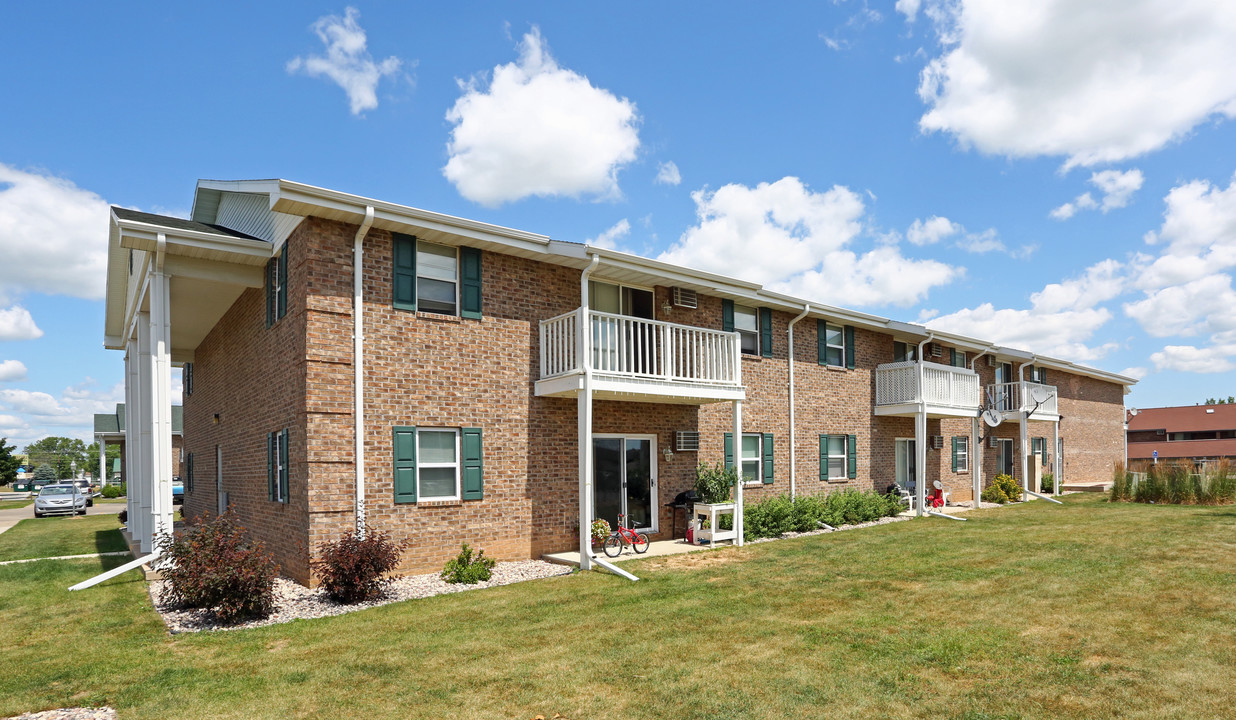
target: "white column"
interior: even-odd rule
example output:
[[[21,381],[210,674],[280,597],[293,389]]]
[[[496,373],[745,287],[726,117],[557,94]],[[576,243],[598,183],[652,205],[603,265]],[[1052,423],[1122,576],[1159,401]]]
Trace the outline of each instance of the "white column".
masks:
[[[732,402],[733,442],[733,452],[734,468],[737,472],[737,479],[735,491],[735,505],[734,528],[736,532],[736,545],[743,546],[743,526],[744,498],[743,491],[745,483],[742,468],[742,401],[737,400]]]
[[[1029,473],[1028,460],[1029,456],[1027,450],[1027,414],[1023,407],[1019,417],[1019,450],[1023,490],[1023,501],[1029,500],[1028,487],[1028,471]],[[1024,385],[1021,389],[1021,394],[1024,395]],[[1020,402],[1024,403],[1024,398],[1020,398]]]
[[[125,435],[124,456],[124,470],[123,479],[126,483],[126,507],[127,519],[126,526],[132,531],[135,513],[134,494],[127,489],[132,487],[132,475],[136,466],[134,452],[138,445],[133,423],[135,407],[134,393],[137,385],[136,371],[137,367],[137,351],[135,338],[130,338],[127,342],[127,349],[125,359],[125,403],[126,415],[124,431]]]
[[[915,460],[916,468],[915,472],[916,496],[916,516],[924,516],[924,510],[926,491],[926,425],[927,415],[925,406],[921,406],[915,418]],[[920,393],[922,387],[920,382]]]
[[[981,443],[979,439],[980,427],[980,422],[979,418],[972,418],[969,460],[972,477],[973,507],[977,509],[980,505],[982,488],[982,468]]]
[[[173,510],[171,482],[174,471],[172,464],[171,384],[170,329],[170,275],[156,271],[150,275],[150,347],[151,361],[149,422],[152,443],[150,448],[151,470],[148,490],[151,508],[149,532],[153,548],[156,537],[172,533],[172,514]]]
[[[106,464],[106,441],[102,438],[98,439],[99,459],[99,469],[97,475],[94,479],[95,485],[101,488],[106,484],[106,479],[108,475]]]
[[[593,480],[592,399],[590,385],[586,375],[583,388],[578,392],[577,403],[579,450],[579,480],[580,566],[581,570],[591,569],[591,527],[593,511]]]
[[[1060,470],[1059,435],[1059,420],[1057,419],[1053,424],[1053,437],[1052,456],[1053,460],[1052,464],[1053,482],[1052,494],[1059,494],[1060,490]]]
[[[130,515],[131,527],[140,551],[144,554],[151,551],[150,523],[151,503],[150,482],[153,472],[153,439],[152,412],[153,368],[151,353],[151,325],[148,313],[138,313],[135,324],[136,328],[138,357],[137,368],[138,381],[134,391],[134,403],[130,410],[128,419],[138,440],[135,456],[138,464],[131,468],[130,476],[132,480],[128,489],[135,511]]]

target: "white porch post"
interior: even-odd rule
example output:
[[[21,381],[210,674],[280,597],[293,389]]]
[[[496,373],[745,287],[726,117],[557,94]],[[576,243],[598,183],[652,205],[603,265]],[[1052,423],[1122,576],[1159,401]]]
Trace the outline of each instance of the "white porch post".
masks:
[[[1029,456],[1027,450],[1027,414],[1023,408],[1019,415],[1019,452],[1021,468],[1023,491],[1022,501],[1028,501],[1030,497],[1028,493],[1029,486],[1028,481],[1028,462]],[[1024,403],[1024,398],[1020,401]]]
[[[94,483],[101,488],[105,485],[108,474],[106,466],[106,442],[103,438],[99,438],[98,442],[99,458],[99,469]]]
[[[134,434],[138,439],[138,448],[135,454],[138,464],[130,472],[131,480],[128,490],[135,510],[130,516],[134,539],[138,542],[140,551],[144,554],[151,551],[150,521],[151,503],[150,480],[154,473],[152,408],[153,378],[153,361],[151,355],[151,325],[148,313],[138,313],[136,321],[137,346],[138,356],[137,369],[138,381],[134,391],[135,402],[128,420],[134,428]]]
[[[1059,424],[1059,419],[1053,422],[1053,440],[1052,455],[1053,459],[1052,466],[1053,482],[1052,495],[1058,495],[1060,491]]]
[[[737,479],[735,491],[735,505],[734,528],[736,532],[736,545],[743,546],[743,524],[744,500],[743,491],[745,483],[742,472],[742,401],[734,400],[732,406],[734,467],[737,471]]]
[[[140,447],[135,421],[137,409],[138,365],[139,361],[136,338],[131,337],[127,342],[127,350],[125,360],[125,426],[124,469],[123,480],[126,484],[126,506],[127,518],[126,525],[135,540],[135,535],[137,508],[133,480],[139,465],[137,453]]]
[[[971,449],[969,460],[971,464],[973,499],[973,507],[977,509],[980,505],[982,488],[982,450],[979,438],[980,428],[980,422],[979,418],[972,418],[972,424],[970,445]]]
[[[579,515],[580,529],[579,546],[581,571],[591,569],[591,529],[593,506],[593,444],[591,439],[592,431],[592,398],[590,385],[585,374],[584,388],[579,391],[577,398],[578,407],[579,463],[579,492],[580,500]]]
[[[170,276],[157,270],[150,275],[150,363],[149,414],[146,419],[151,431],[150,461],[151,471],[147,490],[151,509],[149,535],[153,546],[157,536],[170,534],[172,530],[172,435],[170,385],[171,380],[170,333]]]
[[[920,408],[915,417],[915,456],[916,516],[923,517],[926,491],[926,424],[927,416],[925,404],[920,406]],[[920,382],[920,393],[922,387]]]

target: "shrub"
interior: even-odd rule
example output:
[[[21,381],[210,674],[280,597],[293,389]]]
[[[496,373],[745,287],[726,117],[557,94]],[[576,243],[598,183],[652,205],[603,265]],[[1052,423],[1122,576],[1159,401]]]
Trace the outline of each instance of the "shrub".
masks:
[[[162,570],[164,581],[164,600],[185,607],[211,610],[218,620],[226,623],[268,615],[274,608],[273,584],[279,569],[261,543],[249,540],[243,528],[234,522],[232,514],[228,513],[194,523],[189,529],[161,542],[161,548],[168,563]]]
[[[1015,502],[1020,501],[1023,495],[1023,490],[1013,477],[1007,474],[999,474],[993,479],[993,483],[998,486],[1008,499],[1009,502]]]
[[[485,558],[483,550],[478,551],[475,557],[467,543],[463,543],[460,554],[455,558],[447,562],[441,574],[442,579],[449,583],[473,584],[490,580],[496,560]]]
[[[110,499],[118,498],[122,495],[121,488],[116,485],[107,485],[100,490],[102,497]]]
[[[591,538],[594,544],[602,544],[612,533],[611,528],[607,520],[603,518],[595,518],[591,525]]]
[[[719,465],[709,466],[701,462],[697,467],[695,489],[699,497],[699,502],[707,504],[725,503],[730,501],[732,489],[739,480],[737,471],[733,468],[723,468]]]
[[[335,542],[324,544],[319,548],[320,560],[314,562],[313,567],[328,595],[337,602],[354,603],[381,596],[392,580],[389,574],[396,568],[406,545],[394,542],[388,533],[366,529],[362,537],[352,532]]]
[[[1132,479],[1131,474],[1122,463],[1117,463],[1113,469],[1113,482],[1109,498],[1110,502],[1116,502],[1129,501],[1131,497]]]
[[[41,464],[35,468],[33,475],[33,480],[48,483],[54,482],[57,478],[57,474],[54,468],[47,464]]]
[[[117,516],[118,520],[121,524],[127,524],[127,509],[123,509],[125,510],[120,510]]]
[[[792,499],[785,495],[776,496],[744,507],[744,539],[749,540],[766,537],[777,537],[789,532],[805,532],[819,529],[819,522],[834,526],[867,522],[883,517],[896,515],[903,509],[897,497],[873,492],[847,489],[825,495],[805,496]]]
[[[981,494],[981,500],[984,502],[1002,504],[1010,502],[1008,497],[998,485],[993,484],[985,487]]]

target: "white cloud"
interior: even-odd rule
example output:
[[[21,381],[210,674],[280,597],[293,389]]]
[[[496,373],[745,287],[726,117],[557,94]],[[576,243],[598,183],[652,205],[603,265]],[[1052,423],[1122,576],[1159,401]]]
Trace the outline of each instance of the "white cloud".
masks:
[[[103,298],[109,204],[95,193],[79,188],[71,182],[45,173],[22,171],[0,163],[0,256],[5,260],[0,265],[0,302],[27,291],[66,295],[93,300]],[[18,310],[29,319],[25,309],[11,308],[0,312],[0,333],[6,324],[3,312]],[[7,322],[14,322],[11,314]]]
[[[1118,296],[1124,292],[1126,280],[1121,273],[1123,266],[1117,261],[1108,259],[1090,266],[1081,276],[1058,283],[1049,284],[1042,290],[1031,295],[1031,299],[1034,309],[1039,312],[1054,313],[1069,310],[1089,309]]]
[[[22,381],[27,379],[27,368],[22,362],[15,360],[0,361],[0,382]]]
[[[1157,149],[1182,137],[1210,117],[1236,118],[1236,60],[1236,3],[1207,0],[1101,0],[1085,3],[1056,0],[1017,3],[1000,0],[927,0],[924,13],[934,21],[942,53],[927,64],[920,78],[919,95],[929,108],[919,121],[923,132],[945,132],[985,153],[1013,156],[1066,156],[1065,168],[1123,161]]]
[[[968,252],[980,254],[996,251],[1007,252],[1007,248],[999,238],[997,231],[992,227],[980,233],[968,233],[956,242],[957,247]]]
[[[348,96],[351,113],[356,115],[378,107],[376,89],[382,77],[395,75],[402,66],[402,60],[392,56],[376,63],[368,50],[366,33],[357,21],[360,12],[352,7],[347,7],[343,18],[331,15],[320,17],[311,27],[325,46],[326,56],[311,55],[292,59],[285,67],[288,73],[303,72],[312,77],[325,77],[337,84]]]
[[[895,11],[899,12],[906,16],[907,22],[914,22],[921,6],[921,0],[897,0],[895,4]]]
[[[1155,337],[1192,336],[1201,333],[1215,333],[1236,330],[1236,293],[1231,286],[1231,278],[1224,274],[1213,274],[1193,281],[1148,292],[1144,300],[1124,304],[1125,314],[1136,320],[1147,333]]]
[[[463,93],[445,117],[453,126],[447,148],[450,157],[442,172],[465,198],[489,207],[528,197],[580,196],[619,197],[618,171],[635,159],[640,143],[637,129],[639,117],[634,103],[595,86],[584,76],[559,66],[548,50],[536,26],[521,40],[519,61],[495,67],[487,84],[478,76],[460,84]]]
[[[1104,308],[1092,308],[1051,313],[1035,310],[997,309],[990,303],[984,303],[975,308],[968,308],[929,320],[928,327],[991,341],[997,344],[1082,362],[1094,362],[1118,348],[1118,344],[1109,342],[1096,347],[1087,344],[1098,330],[1111,319],[1111,312]]]
[[[1118,374],[1140,380],[1147,376],[1150,372],[1146,367],[1134,366],[1121,370]]]
[[[681,175],[679,169],[675,163],[670,161],[659,164],[655,182],[659,184],[665,184],[673,186],[678,186],[681,182]]]
[[[1049,214],[1055,220],[1068,220],[1080,209],[1100,209],[1104,213],[1127,206],[1133,194],[1143,185],[1144,179],[1143,173],[1138,169],[1126,171],[1109,170],[1092,173],[1089,182],[1100,190],[1103,194],[1101,203],[1094,200],[1090,192],[1086,192],[1078,196],[1073,202],[1064,204],[1052,210]]]
[[[701,190],[691,193],[697,207],[698,224],[689,228],[658,260],[746,279],[821,301],[848,305],[905,304],[921,299],[932,286],[946,284],[964,272],[940,262],[905,258],[896,247],[884,245],[862,254],[847,248],[863,230],[864,203],[859,195],[840,185],[823,192],[810,191],[798,178],[787,177],[772,183],[762,183],[754,188],[732,183],[713,191]]]
[[[1157,371],[1169,370],[1205,374],[1228,372],[1236,368],[1231,356],[1236,355],[1236,344],[1202,348],[1191,346],[1165,346],[1162,351],[1151,354],[1151,359]]]
[[[944,217],[932,216],[926,220],[916,219],[908,229],[906,233],[906,239],[913,244],[920,246],[933,244],[964,230],[961,225],[955,223]]]
[[[596,247],[610,249],[615,249],[617,246],[617,241],[629,234],[631,226],[628,220],[624,218],[611,227],[594,238],[586,239],[585,244]]]
[[[28,310],[20,306],[14,306],[4,310],[0,310],[0,341],[12,341],[37,339],[44,334],[42,330],[38,328]]]
[[[124,392],[123,382],[101,389],[96,381],[88,378],[81,383],[64,389],[59,398],[45,392],[10,389],[0,389],[0,434],[8,433],[10,442],[23,445],[49,435],[60,435],[80,438],[93,443],[93,415],[97,413],[114,412],[116,403],[123,402]]]
[[[1140,272],[1139,286],[1150,289],[1183,283],[1236,266],[1236,177],[1225,190],[1204,180],[1195,180],[1173,188],[1165,198],[1167,207],[1160,231],[1146,234],[1148,244],[1166,246],[1161,255],[1152,261],[1143,255],[1140,259],[1145,263]]]

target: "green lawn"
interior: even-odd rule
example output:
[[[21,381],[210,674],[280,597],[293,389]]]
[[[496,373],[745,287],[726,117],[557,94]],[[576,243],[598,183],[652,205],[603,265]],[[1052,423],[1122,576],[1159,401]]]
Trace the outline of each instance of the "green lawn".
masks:
[[[120,533],[117,517],[111,514],[90,516],[54,516],[36,519],[31,517],[23,520],[5,533],[0,534],[0,561],[31,558],[52,557],[128,550]]]
[[[0,716],[69,705],[110,703],[123,718],[444,717],[515,718],[549,717],[764,718],[1203,718],[1232,716],[1231,669],[1236,662],[1236,508],[1108,505],[1099,497],[1073,495],[1060,507],[1041,502],[972,514],[966,523],[926,519],[849,532],[624,564],[643,578],[636,584],[597,572],[403,603],[333,618],[249,630],[168,637],[136,571],[84,592],[68,593],[63,589],[124,558],[0,566],[0,646],[7,650]],[[33,531],[26,522],[0,538]]]
[[[17,509],[27,507],[33,503],[33,499],[26,499],[24,500],[0,501],[0,510]]]

